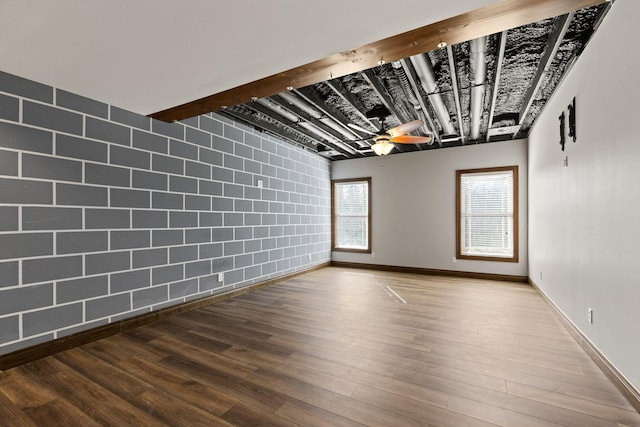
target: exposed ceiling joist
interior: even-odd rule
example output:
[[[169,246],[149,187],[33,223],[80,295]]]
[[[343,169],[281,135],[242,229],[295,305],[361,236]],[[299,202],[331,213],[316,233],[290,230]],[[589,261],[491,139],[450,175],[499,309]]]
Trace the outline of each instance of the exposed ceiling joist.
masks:
[[[404,134],[407,139],[395,141],[397,150],[392,153],[465,145],[466,141],[489,142],[525,138],[547,101],[571,65],[581,53],[611,4],[607,3],[508,30],[503,32],[423,53],[391,63],[385,63],[370,69],[297,89],[285,90],[277,94],[223,110],[239,110],[239,121],[277,133],[279,128],[284,139],[319,148],[319,153],[328,159],[337,160],[376,155],[369,149],[381,127],[389,128],[418,120],[423,122],[420,130],[413,128],[415,134],[431,135],[438,145]]]
[[[371,121],[363,112],[363,108],[360,103],[342,83],[342,82],[336,79],[324,82],[336,95],[343,99],[346,103],[350,105],[355,113],[362,119],[362,121],[370,125],[372,131],[376,131],[377,129],[375,125]]]
[[[452,86],[453,90],[456,109],[458,125],[458,129],[460,137],[464,144],[465,139],[464,124],[462,118],[462,112],[459,94],[458,80],[452,46],[447,46],[447,50]]]
[[[365,70],[362,74],[363,79],[369,84],[385,107],[396,119],[400,124],[409,120],[397,109],[391,98],[387,93],[371,70]],[[396,149],[402,152],[407,151],[407,147],[399,144]],[[384,126],[384,117],[381,117],[381,122]]]
[[[439,147],[442,147],[442,141],[438,132],[436,126],[422,97],[420,96],[419,85],[413,72],[413,70],[408,59],[403,59],[401,62],[404,71],[408,79],[412,89],[417,96],[418,101],[421,108],[422,113],[428,121],[428,126],[432,132],[432,136],[437,142]]]
[[[533,79],[533,84],[530,85],[525,96],[525,100],[519,113],[519,119],[518,124],[522,125],[533,102],[543,80],[544,74],[548,71],[549,67],[559,48],[568,29],[574,14],[570,13],[565,15],[557,17],[554,23],[554,27]]]
[[[374,67],[382,61],[392,62],[431,50],[443,41],[450,45],[463,42],[541,20],[569,13],[579,9],[603,3],[605,0],[500,0],[481,8],[410,31],[378,41],[350,50],[334,54],[325,58],[218,93],[152,114],[151,117],[169,122],[183,119],[218,110],[226,106],[231,106],[247,103],[252,99],[270,96],[290,88],[299,88]]]
[[[399,123],[403,123],[409,120],[404,113],[399,110],[391,97],[380,83],[374,74],[371,70],[365,70],[362,74],[363,79],[368,83],[382,103],[386,108],[396,119]],[[385,119],[382,116],[381,119]]]
[[[486,137],[486,142],[489,142],[490,138],[490,131],[492,127],[495,110],[497,95],[498,97],[498,89],[500,82],[500,78],[504,59],[507,36],[507,31],[503,31],[499,37],[498,58],[496,62],[495,81],[494,79],[492,97],[489,109],[489,114],[488,121],[487,125],[488,129]]]
[[[311,149],[315,151],[315,148],[311,148],[317,137],[302,130],[290,127],[289,133],[283,133],[283,123],[274,118],[270,117],[268,121],[257,122],[252,115],[261,113],[259,111],[251,109],[246,109],[254,111],[249,111],[238,109],[228,109],[223,112],[224,115],[234,120],[252,124],[257,128],[285,139],[295,145]]]
[[[341,114],[338,112],[331,112],[319,97],[316,96],[309,93],[310,91],[295,90],[280,94],[280,96],[285,96],[290,99],[294,96],[300,98],[301,102],[306,103],[312,108],[318,111],[320,116],[316,118],[316,122],[321,122],[323,125],[331,127],[334,132],[338,132],[340,141],[349,140],[357,140],[357,134],[355,134],[344,124],[347,118],[335,116]],[[360,152],[350,146],[346,142],[339,144],[355,154],[360,154]],[[326,119],[330,120],[331,126],[329,126],[325,120]]]

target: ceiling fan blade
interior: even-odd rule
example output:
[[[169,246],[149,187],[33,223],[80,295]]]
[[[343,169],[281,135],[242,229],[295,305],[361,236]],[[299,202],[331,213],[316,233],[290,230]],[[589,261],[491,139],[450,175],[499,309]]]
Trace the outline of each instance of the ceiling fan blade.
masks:
[[[361,127],[352,123],[348,123],[347,125],[353,129],[354,129],[360,132],[372,135],[376,135],[376,133],[374,132],[372,132]]]
[[[430,142],[432,138],[427,136],[419,136],[403,135],[398,136],[394,137],[389,140],[394,143],[409,144],[419,144],[426,143]]]
[[[386,132],[393,138],[408,133],[418,128],[424,124],[421,120],[414,120],[409,122],[408,122],[396,127],[389,130]]]

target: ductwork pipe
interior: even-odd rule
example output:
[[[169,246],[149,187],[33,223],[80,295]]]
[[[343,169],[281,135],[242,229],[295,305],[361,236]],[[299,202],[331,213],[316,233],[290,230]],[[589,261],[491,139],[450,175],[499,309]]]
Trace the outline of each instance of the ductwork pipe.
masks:
[[[470,41],[470,58],[472,66],[474,70],[473,84],[471,89],[470,110],[471,121],[470,128],[470,140],[477,140],[480,136],[480,130],[485,90],[486,70],[486,64],[485,60],[486,52],[486,37],[481,37]]]
[[[257,103],[269,109],[279,115],[283,117],[293,123],[296,123],[300,121],[299,117],[293,113],[287,110],[278,104],[272,102],[266,99],[262,98],[256,100]]]
[[[413,90],[409,81],[407,75],[402,67],[402,65],[398,60],[392,63],[394,72],[399,81],[404,94],[408,102],[412,104],[419,118],[423,123],[421,128],[423,133],[430,134],[433,132],[427,127],[427,119],[423,110],[421,104]]]
[[[437,87],[437,83],[435,73],[432,66],[431,61],[427,54],[421,54],[410,57],[412,63],[418,77],[435,111],[439,121],[443,129],[443,133],[449,135],[456,134],[455,128],[451,122],[450,116],[447,108],[440,94],[436,93]]]
[[[330,118],[324,118],[320,119],[320,121],[327,126],[331,128],[342,135],[347,139],[352,140],[356,139],[352,134],[347,131]]]
[[[324,139],[334,144],[340,141],[332,135],[331,135],[316,127],[310,123],[306,122],[300,122],[298,124],[319,137]]]
[[[318,110],[304,100],[288,92],[284,92],[279,94],[283,99],[303,111],[310,116],[336,131],[342,135],[347,139],[354,140],[354,136],[343,128],[336,122],[330,118],[325,116],[322,112]],[[351,153],[357,153],[354,149],[346,144],[339,144]]]
[[[348,145],[340,141],[332,135],[318,128],[312,124],[308,122],[302,122],[297,123],[302,127],[315,134],[334,145],[339,147],[343,149],[343,150],[352,154],[357,154],[358,152]]]
[[[316,119],[322,118],[323,114],[311,106],[303,100],[299,98],[288,92],[283,92],[278,95],[288,102],[303,111],[310,116]]]
[[[351,153],[357,153],[354,149],[342,143],[339,139],[310,123],[306,122],[297,115],[278,104],[267,99],[262,98],[254,101],[281,116],[293,123],[295,123],[321,138],[333,144],[341,147],[345,150]],[[322,122],[336,130],[339,131],[338,126],[335,127],[323,120]],[[306,106],[308,109],[312,110],[312,107]],[[301,105],[304,101],[300,101]]]

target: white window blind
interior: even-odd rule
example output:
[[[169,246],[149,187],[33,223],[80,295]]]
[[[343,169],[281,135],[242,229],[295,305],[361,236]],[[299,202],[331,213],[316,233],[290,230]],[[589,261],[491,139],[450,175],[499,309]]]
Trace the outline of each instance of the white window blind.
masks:
[[[369,181],[350,181],[346,182],[334,182],[334,249],[359,250],[367,250],[369,246]]]
[[[514,169],[509,170],[463,173],[459,175],[460,231],[459,235],[460,255],[467,256],[509,258],[514,258]]]

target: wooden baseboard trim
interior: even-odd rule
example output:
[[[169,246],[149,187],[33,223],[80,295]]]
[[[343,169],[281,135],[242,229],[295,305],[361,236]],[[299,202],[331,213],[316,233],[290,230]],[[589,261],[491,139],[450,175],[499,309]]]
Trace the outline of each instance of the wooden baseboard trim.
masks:
[[[451,270],[444,270],[421,268],[371,264],[361,263],[352,263],[348,262],[332,261],[331,266],[347,268],[365,269],[401,273],[406,273],[424,275],[431,275],[470,278],[500,281],[507,281],[521,283],[528,283],[528,277],[524,276],[507,275],[459,271]]]
[[[50,355],[142,326],[156,322],[178,314],[193,310],[228,299],[293,278],[306,273],[328,267],[331,263],[327,262],[307,269],[222,293],[183,303],[152,312],[108,324],[15,351],[0,356],[0,372],[18,366],[46,357]]]
[[[566,316],[556,305],[537,285],[533,280],[529,279],[528,282],[538,293],[552,310],[551,310],[556,317],[563,325],[568,332],[596,364],[599,368],[624,396],[635,409],[640,413],[640,393],[598,349]]]

